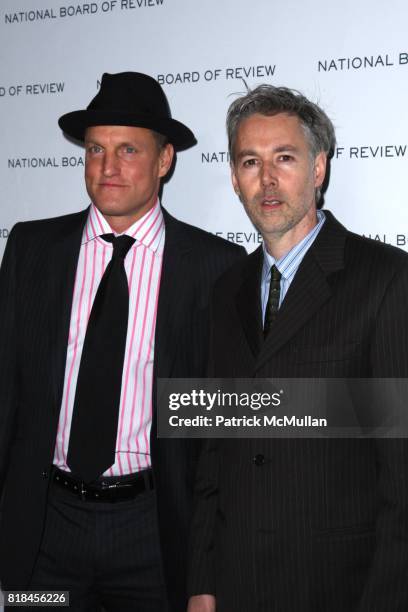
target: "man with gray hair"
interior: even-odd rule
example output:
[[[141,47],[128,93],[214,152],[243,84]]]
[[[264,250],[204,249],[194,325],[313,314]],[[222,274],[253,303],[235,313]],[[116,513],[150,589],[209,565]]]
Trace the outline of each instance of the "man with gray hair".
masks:
[[[246,259],[236,264],[217,281],[213,295],[210,375],[225,378],[406,378],[408,374],[408,318],[405,310],[408,294],[408,255],[399,249],[363,238],[346,230],[330,212],[318,209],[328,161],[335,148],[334,127],[323,110],[298,93],[286,88],[262,85],[233,102],[228,112],[227,122],[233,187],[253,224],[263,236],[263,245]],[[201,456],[196,485],[196,508],[191,540],[190,591],[189,612],[347,612],[400,612],[408,610],[408,445],[405,439],[318,438],[237,439],[209,440]]]

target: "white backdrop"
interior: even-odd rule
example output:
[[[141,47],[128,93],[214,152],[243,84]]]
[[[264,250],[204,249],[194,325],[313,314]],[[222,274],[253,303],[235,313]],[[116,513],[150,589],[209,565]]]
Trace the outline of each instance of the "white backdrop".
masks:
[[[0,115],[1,129],[0,178],[2,187],[0,221],[0,258],[9,232],[15,221],[53,216],[79,210],[89,204],[83,185],[82,149],[65,140],[57,125],[57,117],[68,111],[84,108],[95,94],[101,73],[134,70],[148,73],[163,82],[174,116],[193,128],[199,145],[180,154],[175,174],[166,187],[163,200],[169,211],[182,219],[239,242],[252,251],[259,240],[230,187],[224,123],[226,110],[235,92],[244,92],[243,76],[250,87],[265,82],[297,88],[322,105],[336,125],[339,149],[333,162],[326,204],[350,229],[408,249],[408,225],[406,185],[407,170],[408,44],[406,33],[408,14],[407,0],[345,0],[337,3],[324,0],[288,0],[284,3],[268,0],[114,0],[75,4],[53,0],[2,0],[0,11]]]
[[[57,215],[82,209],[89,203],[83,185],[82,150],[64,139],[57,125],[57,117],[66,112],[85,107],[95,94],[101,73],[131,70],[149,73],[163,83],[175,117],[189,125],[197,135],[198,146],[180,154],[175,174],[166,187],[163,200],[169,211],[182,219],[244,244],[251,251],[259,240],[230,187],[224,124],[226,110],[234,93],[244,91],[242,76],[251,87],[264,82],[295,87],[322,105],[336,125],[339,148],[333,163],[326,205],[351,229],[408,250],[408,222],[405,181],[407,176],[408,43],[406,33],[408,14],[407,0],[345,0],[337,3],[324,0],[288,0],[284,3],[270,0],[115,0],[74,4],[53,0],[2,0],[0,11],[0,111],[1,132],[0,173],[1,187],[0,258],[10,229],[16,221]]]
[[[408,216],[406,212],[408,55],[406,31],[408,8],[405,0],[390,0],[385,7],[383,0],[343,0],[342,4],[319,0],[288,0],[284,3],[267,0],[195,0],[114,0],[75,4],[47,0],[2,0],[0,19],[1,72],[0,77],[1,140],[0,163],[2,202],[0,221],[0,258],[8,233],[15,221],[59,215],[84,208],[89,202],[83,184],[82,149],[65,140],[57,125],[57,117],[66,112],[85,107],[96,93],[101,73],[131,70],[146,72],[162,82],[175,117],[189,125],[197,136],[198,146],[179,154],[175,175],[165,188],[163,200],[169,211],[182,219],[246,245],[248,250],[254,250],[258,239],[230,185],[224,122],[227,108],[236,92],[244,92],[243,76],[250,87],[265,82],[295,87],[322,105],[337,127],[338,147],[325,203],[350,229],[408,249]]]

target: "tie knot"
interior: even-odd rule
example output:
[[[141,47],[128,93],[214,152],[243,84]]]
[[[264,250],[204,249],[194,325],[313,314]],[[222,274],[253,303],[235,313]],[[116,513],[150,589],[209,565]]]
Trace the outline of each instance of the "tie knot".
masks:
[[[124,260],[129,250],[134,243],[135,239],[127,235],[123,235],[116,237],[112,234],[101,235],[103,239],[113,244],[113,256]]]
[[[281,279],[281,274],[275,265],[274,264],[271,268],[271,280],[274,282],[279,282]]]

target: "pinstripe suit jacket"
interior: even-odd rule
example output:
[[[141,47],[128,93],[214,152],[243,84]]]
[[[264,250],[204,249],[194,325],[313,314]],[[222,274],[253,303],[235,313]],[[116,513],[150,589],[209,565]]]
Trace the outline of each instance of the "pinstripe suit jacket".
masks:
[[[238,439],[209,441],[201,455],[196,488],[197,498],[191,543],[190,594],[215,593],[218,612],[400,612],[408,610],[408,440],[330,439]],[[327,212],[327,220],[297,272],[266,342],[262,337],[260,295],[262,252],[261,248],[220,277],[214,292],[211,359],[213,377],[408,377],[408,254],[350,233]]]
[[[53,219],[17,224],[10,235],[2,264],[0,279],[0,504],[1,511],[0,534],[0,580],[4,586],[23,588],[28,584],[40,543],[44,523],[50,468],[52,463],[63,385],[73,287],[82,234],[87,216],[84,212]],[[208,306],[210,290],[217,277],[244,253],[243,249],[196,228],[180,222],[164,211],[166,235],[155,338],[154,379],[154,396],[157,377],[187,377],[204,375],[208,357]],[[158,440],[155,436],[156,427],[153,421],[151,443],[152,463],[156,486],[163,565],[172,609],[178,612],[184,608],[187,528],[191,510],[192,486],[199,446],[195,441]]]

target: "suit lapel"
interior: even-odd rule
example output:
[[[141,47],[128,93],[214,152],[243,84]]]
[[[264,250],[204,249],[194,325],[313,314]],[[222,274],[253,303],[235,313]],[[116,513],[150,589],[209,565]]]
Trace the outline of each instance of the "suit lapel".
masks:
[[[235,297],[237,310],[247,342],[255,358],[257,357],[263,343],[262,326],[261,296],[260,291],[263,260],[263,251],[261,246],[255,252],[246,258],[244,262],[243,281]]]
[[[306,255],[294,278],[269,334],[259,354],[256,369],[260,368],[275,353],[290,340],[321,307],[331,295],[330,287],[325,276],[313,257]]]
[[[344,245],[347,231],[334,217],[329,211],[325,211],[326,220],[317,238],[305,256],[290,286],[273,327],[266,341],[263,341],[260,287],[263,262],[263,251],[261,246],[243,262],[242,282],[236,293],[236,307],[247,342],[256,360],[256,370],[263,366],[278,350],[282,348],[323,305],[332,296],[328,276],[344,267]]]
[[[72,305],[75,277],[83,230],[88,214],[88,209],[71,217],[65,226],[61,224],[61,233],[51,248],[50,263],[51,268],[50,281],[50,321],[52,388],[56,411],[59,411],[61,405],[69,330],[71,310]]]
[[[191,278],[194,273],[189,262],[188,255],[191,249],[190,241],[186,240],[185,233],[181,231],[179,222],[170,215],[163,209],[166,235],[165,240],[156,326],[155,341],[154,374],[155,378],[167,378],[171,376],[172,366],[175,357],[178,339],[183,326],[183,305],[186,291],[190,284],[185,282],[185,278]]]
[[[344,267],[344,245],[346,237],[346,230],[334,217],[329,211],[325,211],[326,220],[316,239],[302,261],[282,304],[277,318],[267,339],[263,344],[259,354],[256,369],[260,368],[300,330],[319,310],[322,306],[332,295],[328,277],[333,273]]]

